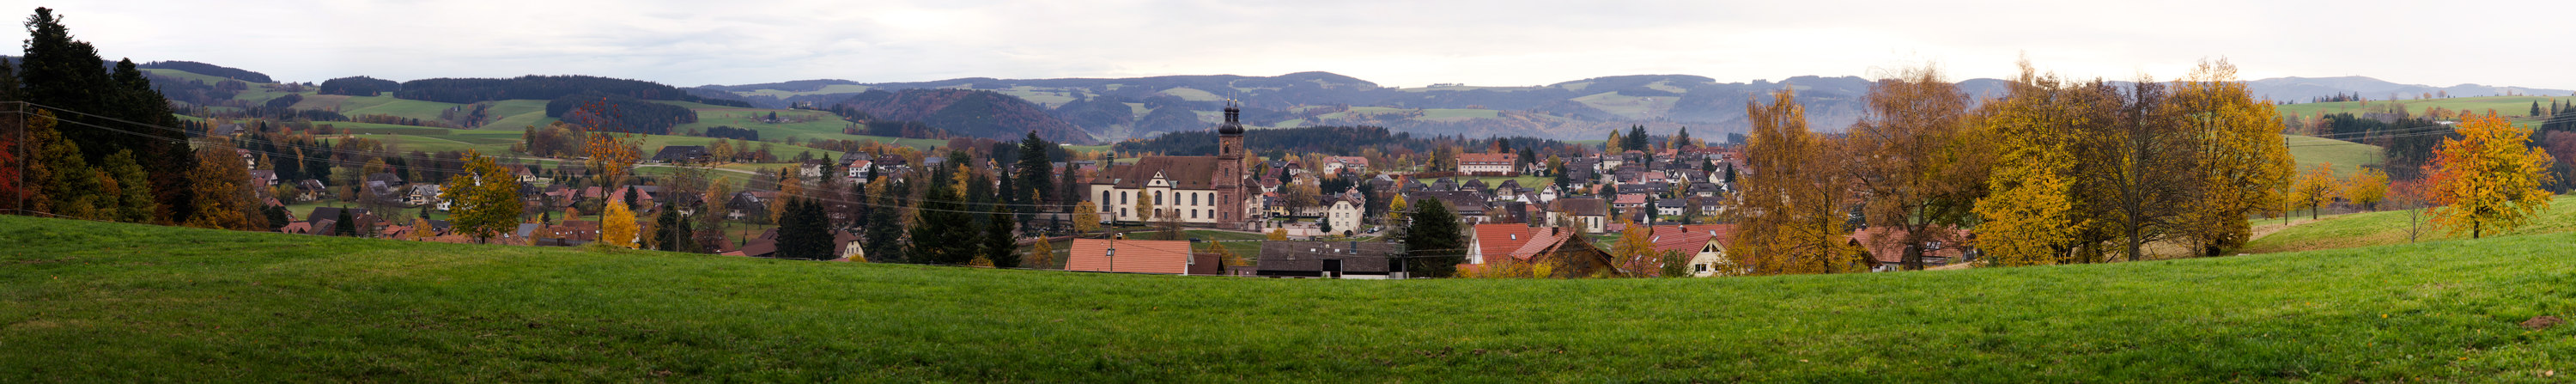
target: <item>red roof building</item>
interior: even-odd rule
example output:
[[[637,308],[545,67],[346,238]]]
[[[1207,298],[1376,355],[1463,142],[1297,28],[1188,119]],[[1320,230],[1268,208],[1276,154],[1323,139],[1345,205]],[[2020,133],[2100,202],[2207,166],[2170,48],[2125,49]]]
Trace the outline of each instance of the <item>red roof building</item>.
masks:
[[[1101,239],[1074,239],[1066,263],[1066,271],[1086,271],[1190,275],[1195,265],[1189,241],[1125,240]],[[1213,262],[1208,268],[1213,270]]]

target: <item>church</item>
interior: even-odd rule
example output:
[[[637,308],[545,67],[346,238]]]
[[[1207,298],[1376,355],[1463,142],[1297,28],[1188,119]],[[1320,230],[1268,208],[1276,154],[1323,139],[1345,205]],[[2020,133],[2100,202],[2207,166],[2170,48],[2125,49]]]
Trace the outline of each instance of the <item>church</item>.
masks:
[[[1258,185],[1250,182],[1245,167],[1245,150],[1239,109],[1230,105],[1224,111],[1224,121],[1218,127],[1218,153],[1214,156],[1145,156],[1128,165],[1114,165],[1088,185],[1086,198],[1092,199],[1103,222],[1149,222],[1138,209],[1150,202],[1157,222],[1168,216],[1188,225],[1241,230],[1255,230],[1261,202]]]

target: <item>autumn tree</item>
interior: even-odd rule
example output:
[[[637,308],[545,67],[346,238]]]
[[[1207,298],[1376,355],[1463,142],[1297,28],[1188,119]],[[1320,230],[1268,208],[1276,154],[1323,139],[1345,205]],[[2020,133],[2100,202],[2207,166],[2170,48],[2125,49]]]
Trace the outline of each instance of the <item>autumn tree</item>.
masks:
[[[598,241],[616,247],[630,249],[637,249],[637,234],[638,230],[634,213],[623,204],[607,204],[600,223],[600,233]]]
[[[2198,138],[2197,164],[2186,169],[2200,178],[2185,205],[2191,208],[2183,218],[2181,238],[2198,244],[2202,255],[2217,255],[2251,241],[2251,226],[2246,219],[2286,200],[2281,187],[2288,185],[2296,166],[2279,132],[2285,124],[2270,101],[2256,99],[2246,83],[2236,79],[2237,67],[2223,59],[2213,61],[2205,60],[2177,84],[2173,97],[2179,123]]]
[[[247,168],[241,161],[237,152],[231,146],[215,143],[198,150],[196,158],[196,171],[187,174],[195,179],[189,184],[196,188],[194,206],[198,211],[190,214],[186,225],[191,227],[242,230],[257,230],[255,222],[264,220],[264,216],[255,211],[261,206],[256,199],[256,190],[246,185],[250,179]],[[353,223],[342,221],[341,227],[350,227]]]
[[[1266,239],[1270,241],[1284,241],[1289,240],[1287,232],[1284,228],[1275,228],[1266,234]]]
[[[1978,247],[1988,255],[1987,263],[2004,266],[2044,265],[2057,263],[2071,242],[2067,239],[2088,223],[2075,215],[2073,197],[2075,126],[2094,116],[2091,106],[2101,102],[2101,94],[2070,84],[2054,74],[2041,74],[2026,61],[2022,61],[2020,75],[2009,86],[2010,93],[2003,99],[1987,102],[1977,121],[1995,138],[1997,156],[1990,176],[1986,180],[1990,195],[1978,201],[1974,209],[1980,219]],[[1747,179],[1761,179],[1759,172]]]
[[[496,164],[493,159],[480,155],[478,150],[468,150],[465,160],[465,173],[450,178],[441,188],[440,198],[451,203],[451,231],[470,235],[480,244],[501,233],[515,229],[522,210],[518,195],[519,185],[517,178]]]
[[[1746,151],[1748,165],[1759,170],[1745,181],[1739,207],[1732,209],[1743,234],[1727,253],[1742,256],[1752,264],[1752,274],[1832,273],[1850,271],[1858,252],[1843,241],[1848,210],[1844,204],[1850,181],[1840,170],[1831,140],[1808,130],[1803,107],[1796,102],[1794,88],[1773,92],[1771,105],[1749,100],[1745,106],[1753,128]]]
[[[626,185],[629,174],[634,166],[640,160],[642,139],[630,134],[614,134],[606,132],[594,132],[585,142],[586,165],[608,185]]]
[[[1613,243],[1610,252],[1614,268],[1618,268],[1621,276],[1648,276],[1661,271],[1658,258],[1655,251],[1651,228],[1644,225],[1638,225],[1623,218],[1622,223],[1627,224]]]
[[[1088,200],[1076,204],[1074,209],[1072,226],[1077,233],[1089,233],[1098,230],[1100,225],[1100,220],[1098,212],[1098,206]]]
[[[1054,252],[1052,242],[1042,238],[1033,243],[1027,255],[1022,259],[1025,267],[1042,269],[1053,267],[1061,270],[1060,266],[1055,266]]]
[[[2441,206],[2433,209],[2433,222],[2455,234],[2465,231],[2473,238],[2481,237],[2489,226],[2505,231],[2521,226],[2538,210],[2549,207],[2551,194],[2540,188],[2552,179],[2547,172],[2552,156],[2529,145],[2529,131],[2512,126],[2508,120],[2491,111],[2483,116],[2467,116],[2455,126],[2458,138],[2444,139],[2427,171],[2432,200]]]
[[[2330,202],[2340,194],[2338,187],[2341,181],[2335,177],[2331,163],[2321,163],[2300,174],[2293,188],[2291,200],[2302,206],[2308,207],[2311,212],[2311,219],[2316,219],[2323,205]]]
[[[2387,174],[2371,168],[2364,168],[2345,180],[2339,189],[2343,192],[2343,197],[2350,202],[2367,210],[2376,211],[2379,203],[2387,197],[2389,182]]]
[[[1975,201],[1985,195],[1993,148],[1976,125],[1969,124],[1968,98],[1936,68],[1929,66],[1904,70],[1895,77],[1873,83],[1868,99],[1868,114],[1850,130],[1844,151],[1852,155],[1843,168],[1869,197],[1864,207],[1868,225],[1896,229],[1904,232],[1905,244],[1962,240],[1944,238],[1938,227],[1966,225],[1973,221]],[[1924,268],[1922,247],[1907,246],[1902,257],[1905,269],[1918,270]]]

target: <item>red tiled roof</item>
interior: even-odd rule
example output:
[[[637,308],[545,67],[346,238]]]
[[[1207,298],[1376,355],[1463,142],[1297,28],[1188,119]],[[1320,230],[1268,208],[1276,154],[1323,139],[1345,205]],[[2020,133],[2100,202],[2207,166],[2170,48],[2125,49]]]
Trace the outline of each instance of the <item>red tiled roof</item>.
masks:
[[[1188,241],[1121,240],[1094,239],[1074,239],[1067,260],[1066,271],[1101,271],[1142,273],[1185,274],[1189,265],[1190,246]],[[1107,251],[1114,247],[1117,253],[1113,256],[1108,255]]]
[[[1477,165],[1475,164],[1488,165],[1500,164],[1507,165],[1512,164],[1517,154],[1503,153],[1466,153],[1457,155],[1457,162],[1461,165]]]
[[[1859,243],[1870,255],[1872,259],[1880,263],[1902,263],[1905,249],[1905,233],[1898,228],[1888,227],[1872,227],[1856,231],[1850,236],[1852,240]],[[1952,228],[1936,228],[1930,240],[1943,243],[1940,250],[1929,250],[1924,254],[1928,258],[1935,257],[1956,259],[1962,255],[1962,246],[1969,234],[1967,230]]]
[[[1629,194],[1619,194],[1614,204],[1624,205],[1637,204],[1644,204],[1646,201],[1646,195],[1641,193],[1631,193]]]
[[[1532,239],[1532,227],[1524,224],[1482,224],[1474,226],[1476,246],[1482,255],[1486,257],[1499,257],[1507,255],[1523,246]]]
[[[1696,254],[1700,246],[1705,245],[1713,238],[1722,245],[1731,244],[1735,229],[1733,224],[1654,226],[1650,236],[1656,252],[1681,251],[1687,254]]]

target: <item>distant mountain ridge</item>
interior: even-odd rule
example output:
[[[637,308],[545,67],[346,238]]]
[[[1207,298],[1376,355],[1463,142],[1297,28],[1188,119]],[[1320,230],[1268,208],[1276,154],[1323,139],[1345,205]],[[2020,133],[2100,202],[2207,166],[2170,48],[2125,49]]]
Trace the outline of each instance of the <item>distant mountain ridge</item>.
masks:
[[[1010,139],[1034,130],[1049,139],[1070,142],[1114,141],[1211,128],[1220,110],[1230,104],[1243,107],[1245,123],[1261,127],[1377,125],[1416,135],[1525,136],[1573,140],[1602,139],[1608,130],[1643,124],[1650,132],[1665,133],[1689,126],[1710,137],[1745,130],[1744,105],[1783,89],[1795,89],[1807,111],[1811,129],[1830,132],[1843,130],[1864,116],[1866,94],[1873,81],[1859,77],[1799,76],[1776,81],[1720,82],[1705,76],[1677,74],[1606,76],[1535,86],[1473,86],[1448,84],[1401,89],[1331,72],[1310,71],[1271,76],[1193,75],[1116,78],[1005,79],[974,77],[931,81],[870,83],[839,79],[816,79],[754,84],[672,87],[647,81],[561,76],[605,84],[648,99],[666,99],[778,109],[856,104],[876,119],[917,120],[961,135]],[[2372,99],[2512,95],[2571,95],[2569,90],[2466,84],[2443,87],[2397,83],[2362,76],[2274,78],[2246,81],[2254,96],[2296,104],[2343,94]],[[203,63],[171,61],[143,66],[238,79],[265,79],[266,74]],[[2000,97],[2009,89],[2007,80],[1979,78],[1960,81],[1962,91],[1978,98]],[[516,98],[485,85],[461,99]],[[506,81],[523,79],[434,79],[403,82],[402,90],[438,81]]]

